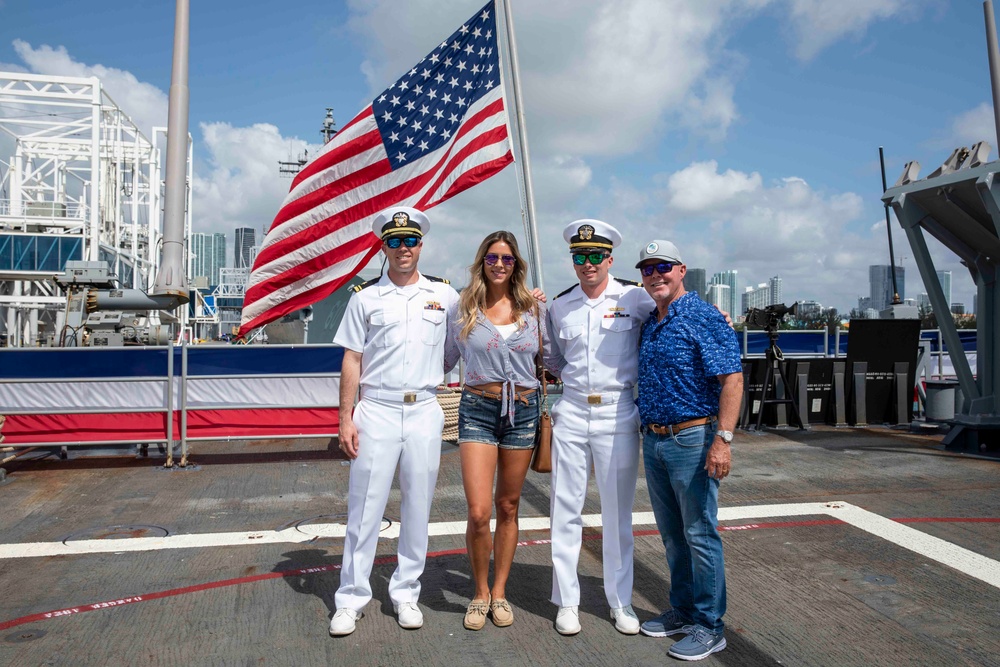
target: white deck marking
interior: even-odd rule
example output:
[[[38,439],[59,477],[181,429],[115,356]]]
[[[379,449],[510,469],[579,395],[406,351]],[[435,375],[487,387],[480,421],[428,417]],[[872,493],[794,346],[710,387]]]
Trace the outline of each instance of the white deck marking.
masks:
[[[848,503],[836,501],[825,503],[809,503],[732,507],[719,509],[719,521],[769,519],[783,517],[824,515],[834,518],[1000,589],[1000,562]],[[47,542],[0,545],[0,560],[49,556],[136,552],[157,550],[308,542],[317,538],[343,538],[347,527],[339,522],[288,528],[283,530],[200,534],[183,534],[160,537],[72,541],[67,544],[60,542]],[[464,534],[466,521],[433,522],[429,528],[429,536],[443,536]],[[520,530],[549,530],[549,517],[526,517],[519,520]],[[633,514],[633,526],[656,525],[652,511]],[[602,521],[600,514],[583,515],[583,525],[587,527],[601,527]],[[396,539],[399,535],[399,523],[394,523],[379,534],[382,539]]]

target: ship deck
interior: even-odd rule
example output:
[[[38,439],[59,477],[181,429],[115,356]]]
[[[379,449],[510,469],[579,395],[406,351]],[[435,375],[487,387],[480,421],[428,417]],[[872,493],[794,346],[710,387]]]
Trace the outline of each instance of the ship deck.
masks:
[[[507,592],[517,619],[512,627],[466,631],[461,623],[471,590],[464,545],[465,506],[457,448],[444,442],[421,605],[426,623],[418,632],[399,629],[387,599],[387,583],[394,566],[398,487],[390,498],[372,581],[375,595],[353,635],[332,639],[327,630],[338,580],[349,467],[331,440],[201,442],[192,447],[192,469],[164,471],[162,455],[106,450],[74,451],[64,460],[37,452],[4,466],[9,474],[0,487],[0,665],[663,665],[671,640],[620,635],[610,621],[601,583],[601,536],[597,487],[591,482],[584,514],[589,516],[580,564],[582,633],[569,638],[554,632],[547,522],[549,489],[547,476],[529,472],[521,504],[521,539]],[[1000,461],[943,451],[940,437],[881,428],[849,429],[815,426],[811,429],[736,435],[733,475],[723,483],[720,498],[728,582],[727,649],[703,661],[707,665],[1000,665]],[[637,491],[634,606],[642,621],[666,607],[669,578],[641,472]]]

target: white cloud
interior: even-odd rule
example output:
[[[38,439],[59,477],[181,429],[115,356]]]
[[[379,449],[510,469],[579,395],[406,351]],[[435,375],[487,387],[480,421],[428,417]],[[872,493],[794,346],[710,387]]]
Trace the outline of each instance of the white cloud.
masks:
[[[38,74],[89,78],[94,77],[100,79],[104,89],[119,107],[128,115],[147,138],[151,138],[153,126],[167,126],[168,96],[155,85],[139,81],[131,72],[98,64],[88,65],[74,60],[63,45],[55,48],[45,45],[35,48],[25,41],[15,40],[13,45],[16,52],[28,67],[30,72]]]
[[[275,126],[267,124],[256,124],[250,127],[236,127],[221,123],[201,123],[202,151],[208,155],[206,163],[196,164],[193,195],[194,230],[198,232],[217,232],[228,233],[236,227],[252,227],[259,232],[268,228],[288,192],[291,181],[278,178],[278,163],[300,155],[304,150],[315,151],[319,147],[309,146],[304,140],[283,137]]]
[[[921,0],[808,0],[786,0],[788,5],[788,17],[796,42],[794,48],[796,56],[802,60],[810,60],[827,47],[847,36],[861,37],[871,23],[897,16],[905,17],[906,12],[913,13],[918,5],[923,4]]]
[[[714,160],[705,162],[696,162],[686,168],[671,175],[667,182],[667,197],[669,205],[676,210],[696,212],[729,206],[733,199],[741,194],[759,191],[763,183],[759,173],[746,174],[729,169],[723,174],[718,174],[718,163]]]
[[[952,122],[949,143],[952,147],[960,145],[970,146],[979,141],[985,140],[995,147],[996,143],[996,126],[992,105],[984,102],[978,106],[959,115]]]

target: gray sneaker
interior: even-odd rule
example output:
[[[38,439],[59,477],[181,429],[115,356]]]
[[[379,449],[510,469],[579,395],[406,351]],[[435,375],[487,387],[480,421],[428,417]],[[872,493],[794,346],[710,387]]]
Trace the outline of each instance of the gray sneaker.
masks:
[[[665,611],[659,616],[642,623],[640,629],[643,634],[652,637],[665,637],[676,634],[687,633],[686,627],[691,623],[685,619],[674,609],[672,608]]]
[[[715,633],[700,625],[689,625],[687,629],[687,636],[672,645],[668,651],[668,655],[682,660],[693,661],[700,660],[716,652],[723,650],[727,644],[723,632]]]

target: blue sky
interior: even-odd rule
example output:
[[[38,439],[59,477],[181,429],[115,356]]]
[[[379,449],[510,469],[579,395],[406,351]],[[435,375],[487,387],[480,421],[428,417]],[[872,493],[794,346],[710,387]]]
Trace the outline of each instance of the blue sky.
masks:
[[[737,269],[743,286],[782,276],[785,302],[811,298],[847,311],[867,292],[868,264],[888,263],[877,146],[884,145],[890,186],[907,160],[918,159],[926,176],[956,147],[984,139],[995,145],[982,5],[978,0],[549,0],[512,0],[523,82],[546,291],[554,294],[575,282],[560,231],[572,219],[595,216],[618,226],[625,238],[612,273],[634,279],[637,250],[654,237],[674,240],[692,268]],[[378,93],[481,7],[483,0],[375,0],[272,2],[217,0],[191,3],[191,126],[196,156],[193,212],[196,232],[268,226],[291,182],[278,178],[276,161],[318,146],[320,122],[328,105],[341,126]],[[0,69],[50,74],[99,76],[115,101],[145,130],[166,120],[174,4],[0,0]],[[513,167],[430,212],[434,226],[422,258],[422,269],[463,284],[474,247],[487,232],[508,227],[523,237]],[[932,243],[938,268],[953,271],[953,300],[972,305],[974,283],[952,253]],[[907,268],[906,297],[923,291],[906,239],[892,217],[897,260]]]

